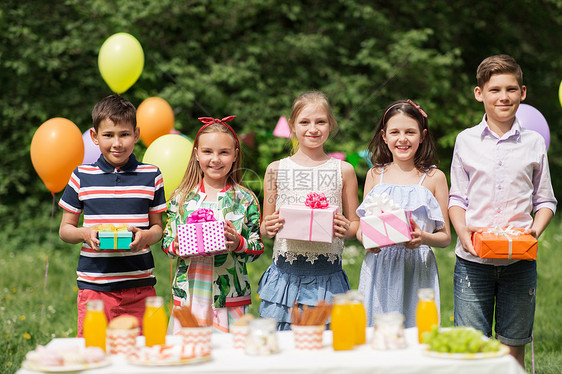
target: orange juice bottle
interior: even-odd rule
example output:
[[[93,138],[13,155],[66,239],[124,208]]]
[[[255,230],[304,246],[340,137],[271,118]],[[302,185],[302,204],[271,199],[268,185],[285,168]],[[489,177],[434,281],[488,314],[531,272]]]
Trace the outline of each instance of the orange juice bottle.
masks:
[[[416,310],[416,321],[418,329],[418,339],[420,343],[423,343],[423,333],[431,331],[433,326],[439,325],[438,313],[436,305],[434,300],[435,298],[434,290],[430,288],[423,288],[418,290],[418,302]]]
[[[143,333],[145,337],[145,346],[150,347],[156,345],[165,345],[167,327],[168,323],[168,319],[165,311],[162,297],[155,296],[153,297],[147,297],[145,312],[143,318]]]
[[[351,306],[346,295],[344,294],[339,294],[334,296],[334,304],[332,309],[330,326],[333,334],[333,350],[349,350],[353,349],[355,341],[355,326],[353,322]]]
[[[106,338],[107,320],[104,311],[104,304],[102,300],[91,300],[87,302],[87,311],[83,325],[83,333],[85,340],[85,346],[88,347],[93,346],[102,348],[105,352],[106,348]]]
[[[353,322],[355,326],[355,345],[363,345],[366,341],[366,327],[367,323],[366,318],[366,312],[363,303],[363,298],[362,294],[357,291],[348,291],[348,295],[350,303],[351,313],[351,317]]]

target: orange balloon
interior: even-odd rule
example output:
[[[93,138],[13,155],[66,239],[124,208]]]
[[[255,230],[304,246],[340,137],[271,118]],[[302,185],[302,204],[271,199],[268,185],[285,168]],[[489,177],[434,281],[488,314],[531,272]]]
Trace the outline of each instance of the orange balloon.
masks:
[[[49,191],[53,193],[59,192],[64,189],[68,182],[73,171],[82,161],[84,157],[84,145],[81,132],[77,126],[70,120],[63,118],[52,118],[41,125],[36,131],[32,139],[30,151],[32,163],[36,171]]]
[[[170,133],[174,125],[174,114],[172,108],[164,99],[157,97],[152,97],[143,101],[139,106],[137,110],[137,125],[140,130],[140,137],[141,139],[147,147],[155,140],[159,137]]]

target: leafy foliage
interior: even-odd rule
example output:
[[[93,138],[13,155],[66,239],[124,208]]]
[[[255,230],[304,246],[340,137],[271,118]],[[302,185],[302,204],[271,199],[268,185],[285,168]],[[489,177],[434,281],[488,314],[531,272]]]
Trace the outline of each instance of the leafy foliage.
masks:
[[[455,137],[459,131],[478,122],[483,108],[472,97],[475,67],[487,55],[506,52],[517,58],[523,68],[529,91],[528,103],[538,108],[549,121],[552,134],[551,167],[555,171],[562,165],[562,154],[558,148],[561,116],[557,93],[562,67],[558,54],[561,46],[558,36],[562,21],[561,2],[556,0],[518,0],[508,4],[475,2],[463,0],[452,3],[440,0],[431,2],[342,0],[327,2],[317,0],[276,2],[271,0],[192,1],[158,1],[56,0],[45,2],[7,0],[0,5],[0,24],[4,41],[0,46],[0,78],[3,83],[0,131],[0,216],[6,216],[17,211],[24,200],[47,200],[46,190],[33,169],[29,156],[30,142],[37,127],[47,119],[58,116],[70,119],[83,131],[91,126],[90,113],[95,102],[111,93],[97,70],[97,54],[104,39],[117,32],[127,32],[137,37],[145,51],[145,67],[140,79],[124,96],[137,105],[150,96],[161,96],[174,107],[177,131],[193,136],[199,126],[197,117],[236,114],[235,129],[241,134],[254,132],[257,148],[245,148],[246,167],[261,177],[268,163],[287,154],[291,147],[286,140],[273,138],[271,132],[279,116],[288,115],[293,98],[303,91],[317,89],[325,92],[331,100],[341,130],[327,146],[329,151],[341,151],[351,154],[365,148],[383,108],[395,99],[410,98],[419,102],[430,115],[430,126],[439,146],[442,170],[448,169]],[[368,167],[361,162],[356,170],[361,180]],[[140,157],[145,148],[141,143],[135,150]],[[553,172],[555,186],[560,185],[558,173]],[[251,186],[259,195],[260,183]]]

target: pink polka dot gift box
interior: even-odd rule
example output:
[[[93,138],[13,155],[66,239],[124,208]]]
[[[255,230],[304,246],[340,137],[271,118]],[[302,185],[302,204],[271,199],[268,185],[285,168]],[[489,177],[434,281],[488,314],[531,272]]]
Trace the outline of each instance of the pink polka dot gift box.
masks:
[[[224,223],[217,221],[214,217],[212,210],[206,209],[198,209],[189,216],[185,224],[177,226],[179,248],[178,255],[184,257],[203,256],[220,254],[226,252],[226,246],[224,232]]]

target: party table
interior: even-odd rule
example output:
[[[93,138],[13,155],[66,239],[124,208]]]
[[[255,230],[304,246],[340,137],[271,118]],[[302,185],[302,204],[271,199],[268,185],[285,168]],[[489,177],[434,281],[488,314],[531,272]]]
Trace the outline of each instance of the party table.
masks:
[[[422,346],[417,343],[417,328],[406,329],[407,348],[387,351],[375,350],[368,344],[357,347],[350,351],[334,351],[331,346],[331,331],[324,331],[324,349],[313,351],[295,350],[292,332],[277,332],[280,353],[264,356],[248,356],[243,351],[234,349],[232,335],[215,333],[212,337],[212,357],[210,361],[201,363],[177,366],[142,366],[129,364],[123,356],[111,356],[111,365],[85,371],[84,374],[125,374],[129,373],[142,374],[211,373],[278,374],[295,373],[400,373],[404,374],[427,373],[437,374],[441,373],[470,374],[526,374],[511,355],[482,359],[457,359],[428,357],[423,351]],[[70,345],[84,344],[83,339],[75,338],[52,339],[48,347],[62,347]],[[167,344],[176,344],[180,338],[176,336],[167,336]],[[37,372],[21,368],[16,374],[36,374]],[[144,342],[142,335],[137,341],[137,345],[142,346]],[[369,338],[370,329],[367,332]]]

